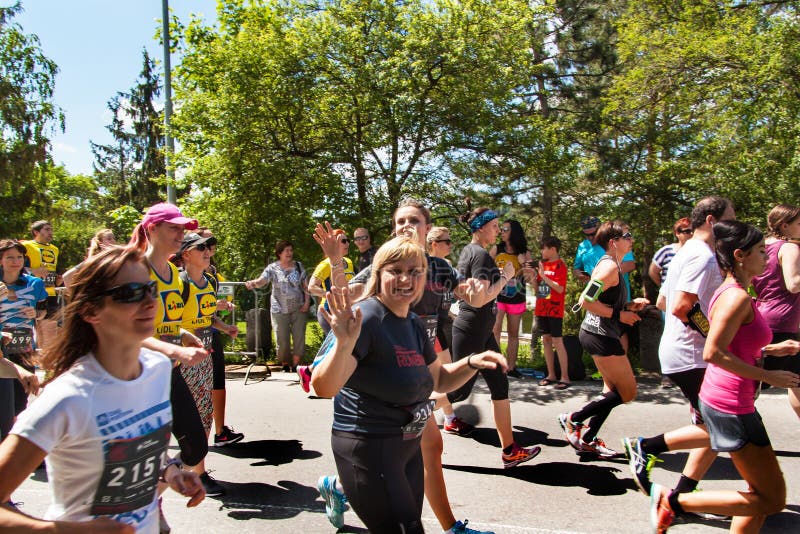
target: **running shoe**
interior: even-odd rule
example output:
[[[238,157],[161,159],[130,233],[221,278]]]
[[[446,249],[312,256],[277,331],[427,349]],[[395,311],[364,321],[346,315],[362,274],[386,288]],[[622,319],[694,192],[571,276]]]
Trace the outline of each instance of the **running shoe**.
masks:
[[[648,496],[651,489],[650,472],[657,459],[656,455],[648,454],[646,456],[641,447],[642,437],[631,438],[625,437],[622,441],[625,453],[628,459],[629,466],[635,482],[638,488]]]
[[[596,437],[590,442],[582,441],[580,453],[589,453],[594,454],[601,458],[614,458],[620,454],[606,445],[602,439]]]
[[[675,514],[670,505],[668,500],[669,490],[657,483],[653,483],[651,488],[650,497],[650,517],[651,525],[655,534],[665,534],[675,518]]]
[[[502,453],[502,458],[505,469],[511,468],[523,463],[531,460],[541,452],[541,448],[538,446],[527,448],[523,448],[514,443],[510,454]]]
[[[465,518],[464,522],[458,521],[450,528],[448,532],[454,534],[496,534],[492,531],[481,531],[474,529],[468,528],[467,525],[469,521]]]
[[[575,450],[580,452],[582,449],[583,440],[581,438],[581,433],[584,425],[580,423],[573,423],[570,418],[571,414],[567,413],[563,413],[559,415],[558,420],[568,442]]]
[[[304,392],[309,393],[310,389],[311,371],[309,370],[309,366],[297,366],[297,373],[299,377],[300,385]]]
[[[226,491],[215,479],[210,476],[208,472],[204,472],[206,473],[201,474],[199,478],[205,490],[206,496],[210,497],[221,496],[225,495]]]
[[[5,505],[10,508],[17,511],[21,511],[20,509],[23,504],[24,506],[24,502],[14,502],[10,500],[6,502],[5,501]]]
[[[238,433],[234,432],[231,428],[227,426],[223,426],[222,432],[214,435],[214,446],[219,447],[226,446],[241,441],[244,437],[244,433]]]
[[[460,436],[465,437],[469,435],[475,430],[474,426],[464,421],[457,417],[456,417],[449,423],[445,420],[443,427],[444,431],[451,434],[455,434]]]
[[[346,496],[336,488],[337,476],[323,476],[318,479],[317,487],[325,503],[326,515],[330,523],[336,528],[341,528],[344,524],[344,519],[343,515],[345,510]]]

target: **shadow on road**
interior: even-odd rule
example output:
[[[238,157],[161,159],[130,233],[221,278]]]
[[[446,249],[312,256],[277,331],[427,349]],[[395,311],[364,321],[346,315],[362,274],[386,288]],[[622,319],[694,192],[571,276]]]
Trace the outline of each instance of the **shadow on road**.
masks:
[[[241,520],[261,519],[276,520],[285,519],[297,516],[301,512],[325,513],[325,506],[316,487],[302,485],[292,481],[279,481],[277,486],[256,482],[239,483],[220,480],[228,492],[225,497],[216,498],[221,503],[220,510],[226,510],[228,516],[234,519]]]
[[[260,440],[254,441],[242,442],[224,447],[210,447],[208,451],[234,458],[245,459],[262,459],[263,461],[251,463],[251,466],[277,465],[288,464],[295,460],[308,460],[321,457],[322,453],[315,450],[305,450],[299,440]]]
[[[618,478],[616,473],[623,473],[621,468],[604,466],[582,463],[546,462],[537,464],[526,464],[511,469],[491,468],[474,466],[452,465],[444,465],[444,469],[485,475],[504,476],[544,486],[573,487],[585,487],[589,495],[607,496],[624,494],[629,490],[635,492],[639,491],[632,479],[628,478]]]

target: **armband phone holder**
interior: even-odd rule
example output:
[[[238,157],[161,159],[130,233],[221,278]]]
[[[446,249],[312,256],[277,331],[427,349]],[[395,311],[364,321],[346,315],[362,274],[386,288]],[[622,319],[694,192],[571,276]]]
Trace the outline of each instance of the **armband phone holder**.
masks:
[[[687,314],[688,326],[699,333],[706,338],[710,327],[709,321],[702,311],[700,307],[699,301],[694,303],[694,304]]]
[[[581,295],[584,301],[589,302],[595,302],[599,297],[602,292],[604,285],[603,281],[592,279],[587,285]]]

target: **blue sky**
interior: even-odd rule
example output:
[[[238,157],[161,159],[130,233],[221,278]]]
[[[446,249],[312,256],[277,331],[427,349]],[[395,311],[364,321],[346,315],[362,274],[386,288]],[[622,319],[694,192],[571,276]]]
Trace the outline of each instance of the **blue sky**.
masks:
[[[159,70],[163,56],[162,48],[154,38],[162,16],[162,0],[22,0],[24,12],[12,19],[21,25],[26,34],[37,34],[45,55],[57,63],[60,71],[56,80],[55,101],[64,111],[66,118],[66,131],[53,136],[52,151],[54,162],[63,164],[71,174],[91,173],[93,158],[89,142],[110,143],[111,137],[104,127],[110,123],[111,116],[106,107],[106,102],[119,91],[128,91],[134,84],[141,69],[143,48],[147,48],[151,56],[159,61]],[[169,0],[169,7],[181,20],[188,21],[190,13],[202,14],[206,21],[213,21],[216,16],[216,0]],[[7,6],[15,3],[10,0],[0,0],[0,5]],[[172,55],[172,65],[178,64],[179,58]]]

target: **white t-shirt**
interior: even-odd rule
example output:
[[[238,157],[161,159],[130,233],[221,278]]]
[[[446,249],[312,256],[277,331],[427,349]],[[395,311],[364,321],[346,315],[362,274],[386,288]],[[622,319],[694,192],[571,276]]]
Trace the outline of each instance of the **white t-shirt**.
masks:
[[[142,348],[139,357],[142,367],[141,376],[127,382],[111,376],[91,354],[79,358],[71,369],[46,386],[41,395],[18,418],[11,432],[27,439],[47,452],[46,464],[53,500],[44,518],[85,521],[102,515],[134,526],[138,532],[158,534],[158,518],[156,488],[157,478],[169,440],[172,416],[169,398],[171,370],[170,361],[162,354]]]
[[[687,326],[671,313],[675,300],[677,290],[697,295],[702,312],[708,317],[709,303],[714,292],[720,285],[723,280],[714,252],[703,240],[693,238],[687,241],[674,256],[670,264],[666,279],[660,291],[666,298],[665,326],[659,346],[659,357],[663,373],[676,373],[692,369],[708,367],[702,356],[705,340],[702,335]]]

